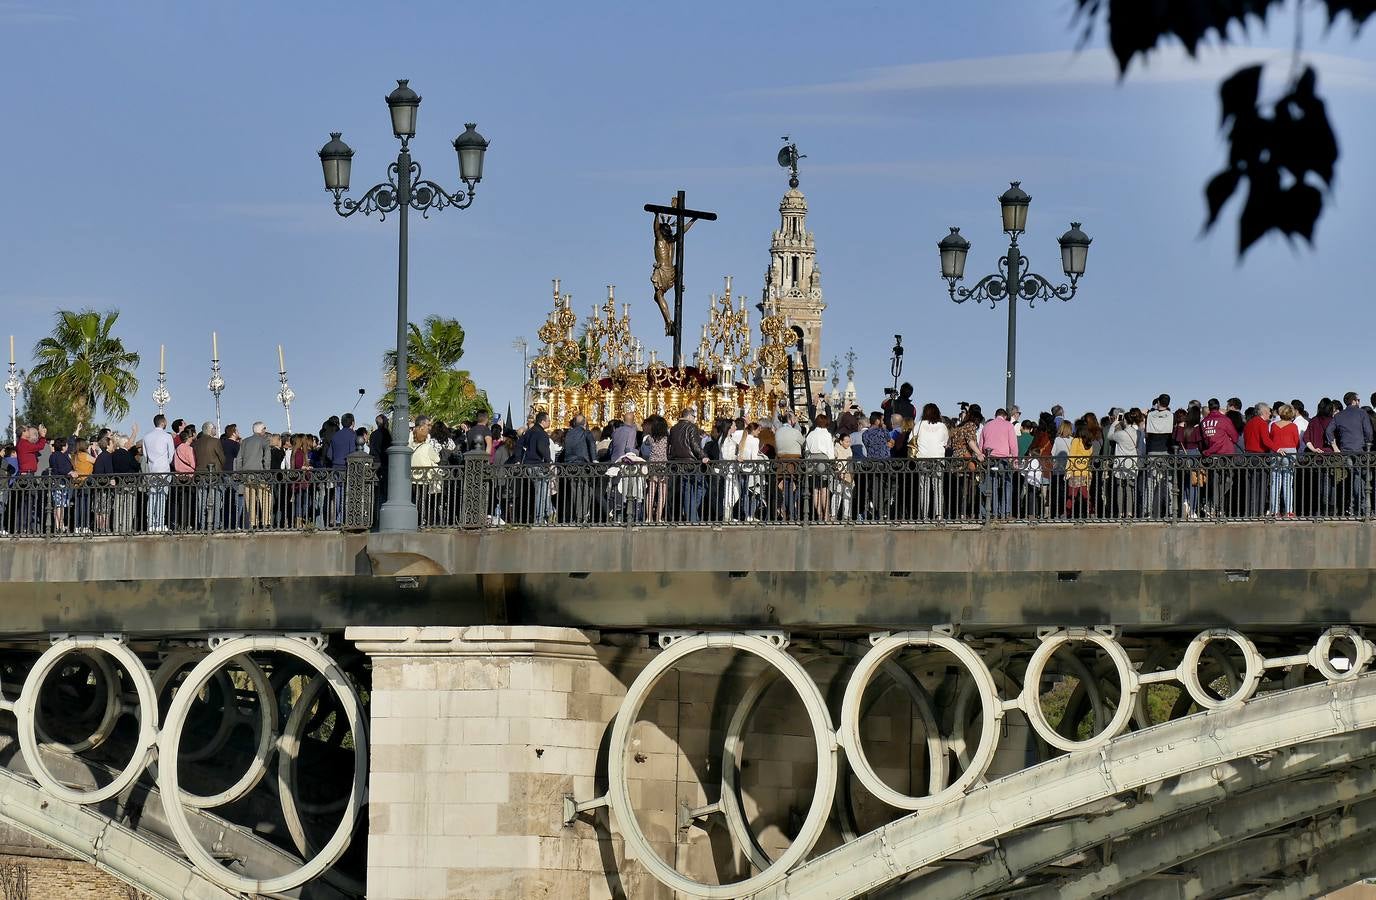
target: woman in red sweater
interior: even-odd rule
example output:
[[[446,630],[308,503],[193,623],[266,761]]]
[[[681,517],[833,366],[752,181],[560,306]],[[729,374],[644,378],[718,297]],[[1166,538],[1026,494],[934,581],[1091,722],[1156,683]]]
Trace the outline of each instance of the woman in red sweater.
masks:
[[[1277,519],[1283,518],[1296,519],[1294,508],[1294,465],[1300,439],[1300,432],[1294,421],[1297,413],[1290,404],[1281,404],[1276,411],[1279,418],[1263,436],[1264,447],[1269,452],[1277,454],[1271,480],[1271,511]]]

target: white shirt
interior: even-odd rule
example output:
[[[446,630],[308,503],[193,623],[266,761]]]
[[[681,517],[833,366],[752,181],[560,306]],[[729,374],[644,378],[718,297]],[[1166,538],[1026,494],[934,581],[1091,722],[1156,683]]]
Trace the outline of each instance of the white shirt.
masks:
[[[725,461],[733,461],[737,460],[740,449],[740,441],[741,433],[736,430],[723,439],[720,445],[721,459]]]
[[[833,439],[829,431],[823,428],[815,428],[807,434],[804,444],[804,455],[810,458],[814,457],[835,459],[835,448]]]
[[[916,438],[916,447],[914,455],[918,458],[943,458],[950,441],[949,430],[944,422],[934,422],[920,421],[914,431]]]
[[[758,436],[747,433],[741,442],[737,458],[741,461],[750,461],[760,459],[760,445]]]
[[[157,428],[145,435],[142,442],[146,470],[150,472],[170,472],[175,453],[175,449],[172,436],[165,430],[161,428]]]

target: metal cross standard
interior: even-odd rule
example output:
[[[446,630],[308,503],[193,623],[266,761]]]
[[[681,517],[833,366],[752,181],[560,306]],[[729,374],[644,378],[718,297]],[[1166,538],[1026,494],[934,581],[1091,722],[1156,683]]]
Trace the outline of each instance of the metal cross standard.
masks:
[[[672,324],[674,366],[680,369],[683,365],[682,339],[684,233],[696,220],[716,221],[717,215],[711,212],[686,209],[685,191],[679,190],[670,206],[645,204],[644,211],[675,220],[673,239],[674,245],[674,312]]]

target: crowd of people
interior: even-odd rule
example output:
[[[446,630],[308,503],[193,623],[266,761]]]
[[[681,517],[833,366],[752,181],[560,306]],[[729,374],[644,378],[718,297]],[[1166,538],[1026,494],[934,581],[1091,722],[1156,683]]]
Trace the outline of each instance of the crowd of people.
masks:
[[[491,524],[626,524],[764,522],[921,522],[1080,518],[1142,519],[1367,517],[1372,509],[1376,462],[1370,457],[1376,413],[1354,393],[1320,400],[1311,413],[1300,399],[1243,406],[1240,399],[1192,401],[1175,408],[1165,393],[1147,405],[1070,418],[1059,404],[1031,419],[1015,407],[986,415],[979,404],[961,403],[955,415],[944,415],[934,402],[917,407],[906,383],[876,411],[816,409],[811,422],[782,406],[769,422],[723,417],[703,428],[691,407],[674,417],[625,415],[594,431],[581,413],[556,430],[547,411],[536,412],[519,430],[483,414],[453,426],[421,416],[407,424],[413,495],[424,527],[446,527],[460,522],[462,467],[477,461],[485,464],[479,521]],[[394,440],[384,415],[369,430],[347,413],[325,421],[317,434],[272,433],[259,421],[242,438],[237,427],[154,418],[152,431],[50,437],[44,425],[24,426],[16,443],[4,447],[0,481],[0,533],[45,534],[336,528],[346,524],[346,474],[353,459],[367,479],[372,514],[352,524],[367,528],[387,496],[387,456]]]
[[[0,534],[35,534],[152,533],[339,526],[343,516],[343,475],[349,455],[391,443],[383,416],[374,431],[356,427],[351,413],[329,419],[317,434],[269,432],[264,422],[255,422],[243,437],[237,424],[229,424],[221,433],[213,421],[197,425],[159,414],[153,418],[152,429],[141,436],[136,424],[126,436],[105,427],[90,435],[51,436],[43,424],[23,426],[15,443],[4,446],[0,483]]]
[[[911,384],[906,384],[868,416],[854,405],[837,413],[823,409],[808,423],[786,408],[771,422],[722,418],[703,429],[693,408],[684,409],[672,425],[660,415],[611,421],[594,435],[580,414],[564,429],[551,430],[549,414],[541,413],[519,432],[506,431],[490,458],[494,465],[521,464],[526,469],[495,476],[491,516],[522,523],[841,521],[910,522],[1077,518],[1154,519],[1369,516],[1373,490],[1373,405],[1363,407],[1356,393],[1320,400],[1312,413],[1300,399],[1243,406],[1241,398],[1194,400],[1176,408],[1164,393],[1145,406],[1068,417],[1060,404],[1029,419],[1017,407],[986,414],[979,404],[961,403],[955,415],[946,415],[932,402],[916,408]],[[600,470],[580,464],[604,462]]]

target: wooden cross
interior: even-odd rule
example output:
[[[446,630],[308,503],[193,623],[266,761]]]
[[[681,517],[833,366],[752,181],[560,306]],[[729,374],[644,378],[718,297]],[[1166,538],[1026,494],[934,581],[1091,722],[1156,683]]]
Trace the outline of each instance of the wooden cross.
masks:
[[[718,216],[712,212],[691,210],[686,208],[685,191],[679,190],[670,207],[646,203],[644,210],[653,214],[672,217],[677,220],[674,236],[675,249],[674,264],[674,277],[673,357],[675,368],[683,368],[682,348],[682,336],[684,235],[688,227],[698,220],[715,221]]]

